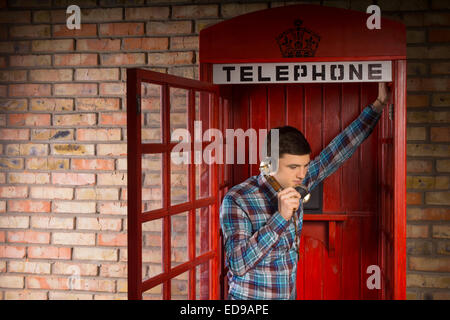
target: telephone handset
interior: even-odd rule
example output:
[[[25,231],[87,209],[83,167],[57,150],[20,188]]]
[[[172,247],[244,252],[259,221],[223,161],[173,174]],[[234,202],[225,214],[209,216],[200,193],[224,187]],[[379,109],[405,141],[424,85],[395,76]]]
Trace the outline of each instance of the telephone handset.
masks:
[[[272,168],[271,159],[267,158],[261,162],[260,167],[260,172],[262,172],[266,178],[266,179],[271,185],[275,190],[277,193],[281,191],[283,189],[276,179],[272,176],[273,172]],[[299,184],[296,185],[292,187],[301,195],[301,199],[303,200],[303,204],[309,201],[311,196],[307,187],[303,185]]]

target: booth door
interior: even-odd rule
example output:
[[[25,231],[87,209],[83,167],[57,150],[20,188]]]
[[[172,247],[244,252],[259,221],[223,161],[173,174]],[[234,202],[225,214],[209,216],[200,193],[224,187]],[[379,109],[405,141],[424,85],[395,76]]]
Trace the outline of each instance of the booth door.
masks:
[[[297,281],[298,299],[381,299],[381,289],[369,289],[366,283],[369,276],[367,272],[369,266],[374,265],[380,266],[378,257],[379,245],[380,191],[378,177],[380,170],[379,164],[388,159],[388,153],[380,154],[379,123],[371,135],[342,167],[323,182],[323,202],[322,213],[304,213]],[[342,84],[297,84],[233,85],[232,100],[233,127],[246,129],[251,128],[270,128],[286,125],[294,126],[304,133],[311,146],[313,159],[337,135],[359,115],[363,108],[377,98],[377,83],[346,83]],[[259,174],[258,164],[233,165],[233,184],[239,183],[251,176]],[[392,161],[388,161],[382,168],[392,171]]]
[[[205,148],[210,143],[202,133],[209,128],[218,128],[218,112],[223,107],[218,95],[217,87],[211,84],[140,69],[129,69],[127,73],[127,123],[128,159],[128,299],[219,299],[220,248],[219,239],[219,204],[218,165],[206,163]],[[183,149],[173,149],[181,146],[179,142],[197,142],[185,144]],[[177,134],[177,129],[184,129],[185,136]],[[195,121],[201,121],[201,128],[195,127]]]

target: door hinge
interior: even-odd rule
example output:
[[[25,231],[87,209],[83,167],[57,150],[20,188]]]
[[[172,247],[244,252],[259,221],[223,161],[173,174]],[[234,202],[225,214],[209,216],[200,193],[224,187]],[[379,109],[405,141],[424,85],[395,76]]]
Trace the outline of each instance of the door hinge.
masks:
[[[393,106],[394,106],[391,102],[389,105],[389,120],[391,120],[392,122],[394,114],[394,110]]]
[[[138,114],[142,113],[141,112],[141,98],[138,94],[136,97],[137,115]]]

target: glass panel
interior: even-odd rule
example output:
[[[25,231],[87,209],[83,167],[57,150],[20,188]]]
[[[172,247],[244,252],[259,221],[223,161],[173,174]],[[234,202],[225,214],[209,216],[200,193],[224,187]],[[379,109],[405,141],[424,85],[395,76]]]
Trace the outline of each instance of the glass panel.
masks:
[[[153,84],[142,82],[141,85],[141,124],[142,126],[141,131],[142,139],[142,143],[162,143],[162,130],[161,126],[162,122],[161,112],[162,100],[162,86],[160,85]]]
[[[196,183],[196,199],[206,198],[210,196],[210,176],[209,172],[211,167],[211,165],[207,164],[202,160],[202,164],[196,164],[195,167],[195,171],[196,175],[195,179]]]
[[[174,205],[186,202],[188,201],[188,191],[189,183],[188,185],[189,169],[188,161],[189,157],[189,152],[185,152],[177,153],[171,152],[171,167],[170,165],[171,172],[171,183],[170,187],[171,197],[171,204]],[[185,162],[181,161],[174,161],[175,157],[179,159],[183,158],[187,159]]]
[[[209,240],[210,234],[209,230],[210,216],[209,211],[210,213],[209,207],[205,207],[201,208],[197,208],[196,211],[196,256],[200,256],[200,255],[209,251]]]
[[[188,109],[189,91],[185,89],[176,88],[170,87],[170,129],[171,141],[174,142],[180,141],[180,139],[172,139],[172,133],[175,129],[179,129],[181,128],[187,130],[188,128]]]
[[[157,275],[163,273],[162,263],[163,265],[162,248],[162,236],[163,226],[162,219],[156,219],[158,220],[149,221],[142,224],[142,276],[144,281]]]
[[[163,196],[162,169],[162,154],[142,154],[142,208],[143,212],[159,209],[163,207]]]
[[[188,271],[179,275],[171,280],[171,299],[174,300],[186,300],[188,299],[189,281],[189,271]]]
[[[196,300],[209,300],[209,261],[206,262],[202,264],[201,264],[196,267]]]
[[[144,292],[143,293],[143,300],[163,300],[163,286],[164,285],[160,284]]]
[[[171,266],[172,268],[180,264],[188,261],[188,212],[181,213],[171,216]]]
[[[209,159],[210,152],[205,152],[203,147],[200,145],[195,147],[195,163],[196,185],[196,199],[206,198],[210,196],[209,171],[211,166],[204,160],[205,156]],[[212,96],[211,94],[203,92],[196,92],[195,96],[196,110],[195,120],[198,121],[195,127],[198,127],[199,135],[198,139],[203,141],[208,145],[210,144],[208,136],[203,136],[205,131],[210,128],[209,121],[209,113]]]

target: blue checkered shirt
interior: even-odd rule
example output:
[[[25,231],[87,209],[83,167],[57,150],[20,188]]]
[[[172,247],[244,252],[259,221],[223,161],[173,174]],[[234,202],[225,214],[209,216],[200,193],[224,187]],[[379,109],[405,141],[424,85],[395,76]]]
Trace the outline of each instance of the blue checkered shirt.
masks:
[[[222,202],[220,210],[220,222],[224,237],[226,264],[229,270],[227,275],[229,282],[229,299],[295,299],[297,262],[299,257],[299,249],[294,241],[295,233],[294,218],[288,221],[284,219],[278,211],[278,203],[276,192],[262,174],[248,178],[243,182],[229,189]],[[372,132],[379,119],[381,114],[368,105],[357,118],[343,131],[337,136],[310,162],[308,170],[303,182],[311,191],[323,180],[337,170],[346,160],[350,158],[358,147]],[[301,200],[297,213],[297,231],[300,238],[303,222],[303,204]]]

